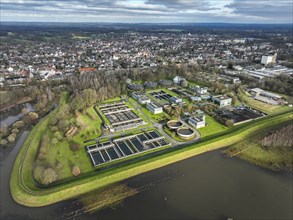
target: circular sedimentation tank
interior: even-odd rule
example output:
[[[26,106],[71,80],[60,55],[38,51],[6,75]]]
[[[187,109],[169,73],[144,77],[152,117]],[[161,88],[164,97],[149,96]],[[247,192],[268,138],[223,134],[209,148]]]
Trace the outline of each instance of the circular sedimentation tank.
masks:
[[[167,125],[169,129],[175,130],[183,126],[183,123],[179,120],[171,120],[167,122]]]
[[[186,127],[180,127],[182,128],[178,128],[177,131],[178,136],[183,139],[189,139],[194,138],[195,134],[195,131],[193,129]]]

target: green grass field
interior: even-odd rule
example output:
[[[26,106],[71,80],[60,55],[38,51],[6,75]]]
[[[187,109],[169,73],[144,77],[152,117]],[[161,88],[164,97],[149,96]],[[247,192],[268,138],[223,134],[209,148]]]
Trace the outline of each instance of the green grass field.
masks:
[[[93,168],[87,155],[84,149],[84,141],[89,139],[93,139],[98,137],[101,135],[101,131],[100,127],[102,122],[92,107],[91,107],[86,110],[87,114],[80,114],[75,118],[82,127],[81,131],[76,135],[72,137],[72,141],[80,145],[82,147],[78,151],[74,152],[70,149],[70,140],[64,139],[55,145],[52,144],[49,148],[48,156],[45,162],[52,167],[56,166],[58,160],[62,167],[58,170],[58,180],[72,177],[71,170],[72,166],[76,165],[80,168],[81,172],[85,173],[91,171]],[[53,139],[53,134],[48,128],[44,133],[44,135],[47,134]]]
[[[217,122],[215,119],[208,115],[206,115],[206,122],[208,125],[202,128],[198,129],[198,130],[200,133],[202,138],[211,135],[225,131],[228,128],[223,125]]]

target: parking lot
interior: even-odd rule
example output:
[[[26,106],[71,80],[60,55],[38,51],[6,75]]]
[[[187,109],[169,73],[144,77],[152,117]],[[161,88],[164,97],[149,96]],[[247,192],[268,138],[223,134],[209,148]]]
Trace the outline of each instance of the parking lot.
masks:
[[[115,138],[111,140],[102,143],[98,142],[96,144],[86,147],[89,155],[94,166],[97,166],[123,158],[133,155],[141,153],[152,149],[169,145],[169,143],[164,136],[160,135],[157,131],[153,130],[154,131],[150,131],[124,137],[119,138]]]

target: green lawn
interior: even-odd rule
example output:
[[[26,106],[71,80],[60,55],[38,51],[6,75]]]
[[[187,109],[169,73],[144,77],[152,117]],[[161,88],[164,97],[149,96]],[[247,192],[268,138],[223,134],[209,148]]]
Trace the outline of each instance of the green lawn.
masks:
[[[153,114],[149,111],[146,108],[142,107],[142,112],[148,116],[148,117],[152,119],[156,122],[158,122],[164,120],[166,120],[170,117],[164,112],[157,114]]]
[[[61,167],[58,171],[58,178],[59,180],[67,178],[72,177],[71,170],[72,166],[75,165],[79,166],[81,172],[85,173],[91,171],[93,168],[88,157],[86,152],[84,149],[84,141],[89,139],[93,139],[98,137],[101,135],[101,131],[100,127],[102,122],[92,107],[91,107],[86,110],[87,114],[79,114],[76,119],[82,127],[80,132],[76,135],[72,137],[72,141],[79,144],[82,148],[75,152],[70,149],[70,140],[64,138],[63,141],[58,142],[56,145],[52,145],[48,147],[49,151],[45,162],[49,164],[51,167],[55,167],[57,162],[61,163]],[[48,128],[43,135],[48,134],[51,138],[52,141],[53,134]]]
[[[202,128],[198,129],[198,130],[200,133],[202,138],[207,136],[222,132],[226,130],[228,128],[223,125],[217,122],[215,119],[208,115],[206,115],[206,122],[208,125]]]
[[[197,82],[190,80],[188,80],[188,85],[191,86],[199,86],[204,87],[208,85],[208,83],[204,82],[195,81]]]
[[[104,104],[113,102],[117,102],[121,100],[121,98],[120,97],[117,97],[103,101]]]

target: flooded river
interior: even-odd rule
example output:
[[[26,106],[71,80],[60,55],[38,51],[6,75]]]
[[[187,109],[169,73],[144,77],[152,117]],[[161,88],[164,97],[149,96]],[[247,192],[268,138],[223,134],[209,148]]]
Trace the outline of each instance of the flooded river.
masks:
[[[12,199],[9,190],[9,179],[13,163],[22,144],[29,132],[25,131],[20,137],[18,141],[1,160],[0,210],[2,219],[62,219],[69,216],[74,219],[196,219],[226,219],[230,217],[234,219],[270,219],[275,220],[288,219],[292,219],[292,174],[282,174],[265,170],[235,158],[227,158],[223,156],[219,150],[211,152],[188,159],[150,172],[134,177],[124,182],[130,187],[144,189],[140,193],[128,198],[114,208],[107,208],[90,214],[72,215],[68,215],[68,212],[74,211],[75,201],[67,201],[58,203],[50,206],[39,208],[29,208],[18,205]]]
[[[1,112],[0,123],[0,127],[1,127],[7,126],[8,127],[18,120],[20,120],[23,115],[26,113],[21,111],[24,109],[26,109],[27,112],[30,112],[35,111],[31,103],[23,103],[25,104],[21,104],[14,108],[10,110],[8,111],[10,112]]]

